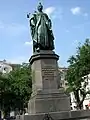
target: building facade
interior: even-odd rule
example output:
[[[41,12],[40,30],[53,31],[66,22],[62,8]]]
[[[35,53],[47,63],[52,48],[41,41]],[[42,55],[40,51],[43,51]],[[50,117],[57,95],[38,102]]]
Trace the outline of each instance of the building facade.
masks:
[[[59,68],[59,72],[60,80],[59,78],[60,82],[60,87],[63,87],[65,90],[68,86],[68,84],[66,80],[66,76],[65,78],[68,68],[62,67],[64,68]]]
[[[10,73],[8,72],[12,71],[12,67],[8,62],[7,64],[6,60],[2,60],[4,61],[0,61],[0,72],[3,73]]]
[[[10,63],[5,60],[1,61],[0,62],[0,72],[4,74],[4,73],[8,73],[14,69],[18,66],[20,66],[20,64],[14,64]]]

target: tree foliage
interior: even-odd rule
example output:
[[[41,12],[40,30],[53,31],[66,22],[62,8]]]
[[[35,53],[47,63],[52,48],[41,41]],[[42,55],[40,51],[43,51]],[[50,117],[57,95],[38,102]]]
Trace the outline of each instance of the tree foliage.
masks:
[[[0,105],[2,110],[8,112],[6,111],[15,110],[17,107],[19,110],[22,109],[27,106],[28,101],[30,97],[32,89],[31,71],[29,64],[23,63],[25,64],[23,64],[20,66],[18,66],[8,74],[0,74],[0,99],[1,97],[0,101]]]
[[[90,93],[90,90],[87,91],[86,89],[88,82],[88,74],[90,74],[90,40],[88,39],[87,38],[85,42],[81,47],[80,44],[78,48],[77,49],[77,54],[70,57],[68,61],[69,65],[67,73],[66,78],[68,82],[68,86],[69,86],[67,90],[70,92],[74,92],[75,98],[77,102],[77,106],[81,109],[81,107],[86,96],[86,95]],[[85,75],[86,77],[84,77]],[[87,78],[87,81],[86,79]]]

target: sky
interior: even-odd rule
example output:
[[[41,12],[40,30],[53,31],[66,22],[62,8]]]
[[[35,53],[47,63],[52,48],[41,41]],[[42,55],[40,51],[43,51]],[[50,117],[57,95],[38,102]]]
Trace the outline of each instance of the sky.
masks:
[[[41,0],[42,3],[44,7],[44,10],[42,11],[46,12],[52,21],[52,26],[53,24],[52,30],[53,28],[53,33],[55,37],[54,44],[55,42],[55,51],[60,57],[59,62],[59,66],[62,67],[66,67],[68,66],[67,61],[72,54],[73,56],[76,52],[76,47],[78,46],[79,42],[83,44],[84,43],[86,38],[90,38],[90,0]],[[0,61],[5,59],[7,61],[11,63],[17,63],[28,62],[30,57],[32,54],[32,43],[29,24],[29,19],[27,19],[27,14],[30,13],[32,14],[36,9],[37,5],[40,0],[0,0]]]

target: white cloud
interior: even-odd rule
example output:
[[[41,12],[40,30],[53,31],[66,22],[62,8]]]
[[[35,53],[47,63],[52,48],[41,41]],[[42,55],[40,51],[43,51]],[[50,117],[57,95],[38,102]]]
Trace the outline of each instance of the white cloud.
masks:
[[[88,13],[84,12],[81,7],[74,7],[76,8],[71,8],[71,11],[73,15],[81,15],[85,17],[89,16],[88,15]]]
[[[76,8],[71,8],[71,11],[73,15],[76,15],[81,14],[81,8],[79,7],[74,7]]]
[[[55,7],[49,7],[45,9],[44,12],[50,16],[55,10]]]
[[[46,8],[44,11],[47,15],[53,19],[58,19],[56,18],[61,19],[62,19],[62,9],[60,8],[56,8],[51,6],[51,7]]]
[[[63,12],[62,8],[57,8],[52,16],[52,19],[58,19],[62,20],[63,16]]]
[[[31,42],[27,41],[26,40],[25,45],[30,46],[32,46],[33,42],[34,41],[29,41]]]

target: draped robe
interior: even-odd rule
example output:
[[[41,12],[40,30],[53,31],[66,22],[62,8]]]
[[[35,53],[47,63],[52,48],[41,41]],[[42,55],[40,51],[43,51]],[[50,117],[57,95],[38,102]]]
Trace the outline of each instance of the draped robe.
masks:
[[[40,44],[42,50],[43,49],[48,49],[46,50],[50,49],[52,49],[50,50],[54,49],[54,43],[53,42],[54,38],[51,28],[51,21],[48,17],[47,14],[46,14],[42,12],[37,12],[39,13],[34,13],[31,18],[30,21],[31,33],[33,41],[39,44]]]

